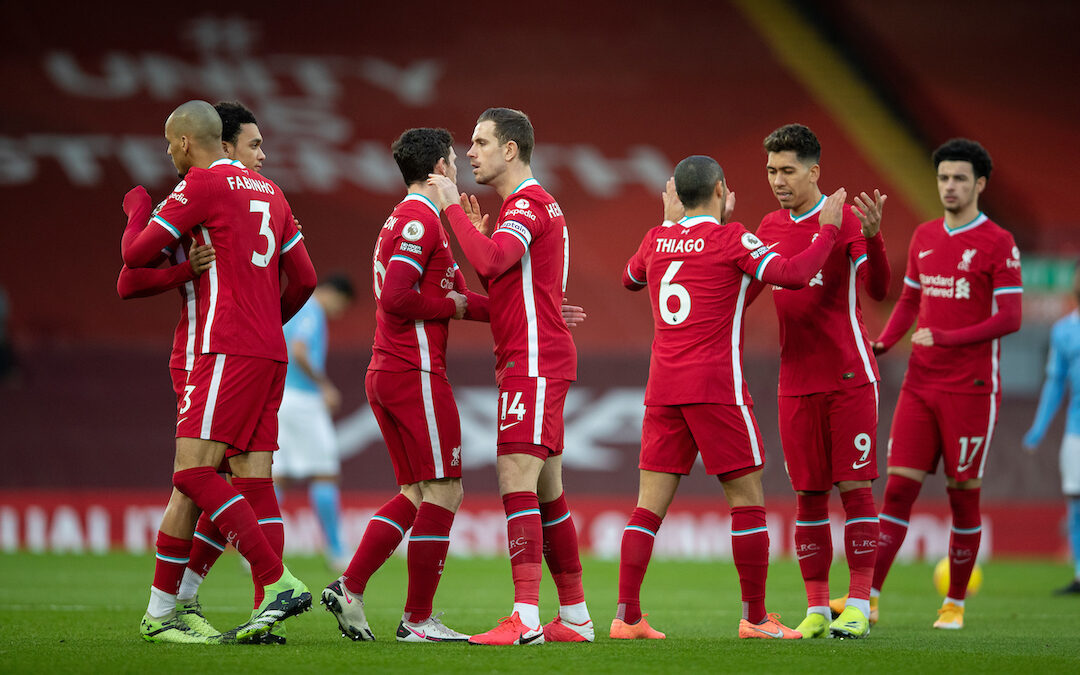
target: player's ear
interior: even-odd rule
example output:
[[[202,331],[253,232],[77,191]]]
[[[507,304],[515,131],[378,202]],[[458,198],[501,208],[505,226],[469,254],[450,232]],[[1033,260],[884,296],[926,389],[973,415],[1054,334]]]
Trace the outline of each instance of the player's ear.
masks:
[[[433,173],[445,176],[447,175],[447,163],[445,158],[440,158],[434,167]]]
[[[975,180],[976,195],[980,194],[985,188],[987,184],[987,179],[984,175],[980,177]]]
[[[810,169],[810,179],[812,183],[817,183],[820,175],[820,168],[819,164],[815,163]]]
[[[510,162],[518,156],[518,152],[519,148],[515,140],[509,140],[504,146],[504,157],[507,162]]]

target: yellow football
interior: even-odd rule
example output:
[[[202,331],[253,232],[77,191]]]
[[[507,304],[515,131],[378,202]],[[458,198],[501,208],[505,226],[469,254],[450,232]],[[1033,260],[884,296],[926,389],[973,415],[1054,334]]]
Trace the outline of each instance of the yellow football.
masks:
[[[944,557],[935,566],[933,574],[933,583],[939,594],[944,597],[948,593],[950,582],[950,570],[949,557]],[[970,577],[967,589],[967,595],[975,595],[981,587],[983,580],[983,573],[980,565],[976,564]]]

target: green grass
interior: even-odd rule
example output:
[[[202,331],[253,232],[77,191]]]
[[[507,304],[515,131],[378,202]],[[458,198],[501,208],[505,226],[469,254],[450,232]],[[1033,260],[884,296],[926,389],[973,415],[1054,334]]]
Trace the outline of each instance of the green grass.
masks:
[[[740,609],[735,571],[730,563],[654,561],[647,575],[642,601],[653,626],[669,635],[666,641],[617,642],[606,638],[617,597],[617,561],[585,560],[586,593],[599,635],[594,645],[551,644],[535,648],[483,648],[464,645],[404,645],[393,640],[406,589],[404,560],[395,556],[373,578],[365,597],[377,643],[354,643],[340,637],[335,621],[321,607],[289,621],[287,647],[152,645],[141,640],[137,627],[145,608],[153,565],[152,556],[77,556],[0,554],[0,672],[21,672],[268,672],[472,672],[761,672],[834,673],[879,671],[958,672],[1076,672],[1080,666],[1076,636],[1080,634],[1080,597],[1051,598],[1049,590],[1068,581],[1070,569],[1063,564],[999,561],[985,565],[985,587],[968,605],[967,627],[957,633],[931,629],[940,601],[931,585],[932,565],[896,565],[882,601],[882,621],[867,640],[741,641],[735,638]],[[436,610],[447,610],[446,624],[465,632],[485,631],[509,610],[513,593],[506,559],[450,559],[436,602]],[[211,623],[224,630],[246,619],[250,605],[250,579],[234,554],[223,558],[205,584],[200,597]],[[785,560],[770,566],[767,605],[793,627],[803,615],[805,598],[796,564]],[[287,562],[316,595],[333,578],[320,559],[298,557]],[[544,579],[542,615],[546,620],[555,614],[557,602],[553,586]],[[833,587],[846,588],[844,565],[834,565]]]

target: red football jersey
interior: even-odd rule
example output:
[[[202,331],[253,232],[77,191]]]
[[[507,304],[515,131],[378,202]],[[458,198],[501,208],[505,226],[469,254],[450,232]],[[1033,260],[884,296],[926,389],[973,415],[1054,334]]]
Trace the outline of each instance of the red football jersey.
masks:
[[[376,316],[377,324],[370,370],[394,371],[419,370],[445,373],[445,360],[450,314],[436,319],[418,319],[389,311],[384,306],[382,291],[388,268],[392,265],[409,265],[421,275],[414,290],[426,298],[443,300],[449,290],[465,291],[454,287],[457,267],[450,250],[447,235],[441,223],[439,210],[428,198],[418,194],[411,194],[398,204],[383,226],[375,245],[373,261],[373,290],[376,300]]]
[[[799,396],[855,387],[880,380],[867,329],[864,325],[856,287],[859,268],[867,262],[867,245],[859,219],[845,207],[837,242],[822,268],[805,288],[789,290],[773,285],[773,297],[779,322],[781,353],[778,395]],[[756,234],[772,250],[790,258],[808,247],[820,230],[819,214],[826,200],[823,195],[813,209],[797,217],[785,209],[774,211],[763,218]]]
[[[921,224],[912,235],[904,284],[920,292],[918,327],[953,329],[969,326],[985,320],[996,312],[995,297],[1004,294],[1022,293],[1020,254],[1010,233],[981,213],[972,222],[951,230],[945,226],[943,217]],[[914,345],[905,379],[905,384],[961,393],[995,393],[999,391],[999,339],[952,347]]]
[[[711,216],[696,216],[683,219],[677,223],[666,222],[650,230],[628,263],[626,272],[632,281],[648,287],[654,322],[654,335],[645,405],[670,405],[713,403],[734,405],[753,404],[742,371],[743,315],[754,295],[751,291],[753,280],[776,255],[763,246],[761,241],[736,221],[722,225]]]
[[[296,226],[289,206],[279,187],[268,179],[246,169],[238,162],[221,158],[207,169],[191,168],[167,199],[165,205],[152,217],[147,229],[160,226],[178,239],[189,233],[200,244],[210,244],[215,248],[216,261],[196,281],[196,326],[195,349],[197,354],[216,353],[264,358],[287,363],[287,354],[282,328],[279,258],[303,238]]]
[[[496,380],[500,383],[507,376],[547,377],[569,380],[576,380],[577,353],[571,334],[562,316],[561,308],[566,286],[569,262],[568,230],[559,204],[531,177],[505,199],[492,237],[514,236],[525,246],[526,250],[521,259],[500,275],[488,280],[490,318],[496,358]]]

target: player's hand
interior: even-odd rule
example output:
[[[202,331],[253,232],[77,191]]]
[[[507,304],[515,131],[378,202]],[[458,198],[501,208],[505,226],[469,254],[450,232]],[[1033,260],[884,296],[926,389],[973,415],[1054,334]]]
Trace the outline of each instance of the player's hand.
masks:
[[[300,222],[296,216],[294,214],[293,218],[294,222],[298,230],[302,231],[302,226]]]
[[[196,276],[200,275],[210,267],[216,257],[215,251],[211,245],[199,245],[193,242],[189,250],[189,260],[192,268]]]
[[[819,223],[823,225],[831,225],[840,230],[842,221],[843,207],[846,200],[846,189],[840,188],[829,196],[826,200],[819,215]]]
[[[342,401],[340,392],[331,382],[323,382],[320,387],[324,403],[331,414],[335,414],[340,407]]]
[[[485,236],[490,237],[492,233],[492,229],[489,223],[489,216],[482,214],[479,203],[475,195],[468,195],[461,193],[459,197],[459,203],[472,223],[475,229]]]
[[[913,334],[911,339],[913,344],[927,347],[935,345],[931,329],[923,327],[916,330]]]
[[[664,219],[668,221],[677,222],[685,216],[685,209],[679,198],[676,190],[674,177],[670,177],[666,184],[665,190],[662,194],[662,200],[664,208]]]
[[[129,218],[141,208],[152,208],[151,198],[143,186],[140,185],[133,188],[126,193],[123,202],[123,211]]]
[[[852,213],[858,217],[862,225],[862,232],[865,238],[871,238],[877,235],[880,230],[883,208],[888,195],[882,195],[879,190],[875,189],[873,202],[865,192],[854,198],[855,205],[851,207]]]
[[[563,298],[563,303],[561,307],[562,315],[567,326],[572,328],[582,324],[587,317],[587,315],[582,307],[570,305],[566,304],[568,299]]]
[[[722,224],[725,224],[731,220],[735,207],[736,200],[734,191],[729,191],[726,198],[721,220]]]
[[[445,175],[431,173],[428,178],[427,185],[436,187],[437,189],[435,200],[436,204],[442,212],[451,205],[458,203],[459,197],[456,184]]]
[[[452,319],[462,319],[466,313],[467,305],[467,296],[452,290],[446,294],[446,297],[450,298],[454,301],[456,309]]]
[[[1030,429],[1023,437],[1022,444],[1023,449],[1029,454],[1033,454],[1037,451],[1037,447],[1039,443],[1039,439],[1037,439]]]
[[[872,341],[871,344],[872,350],[875,356],[883,354],[887,351],[885,344],[881,341]]]

